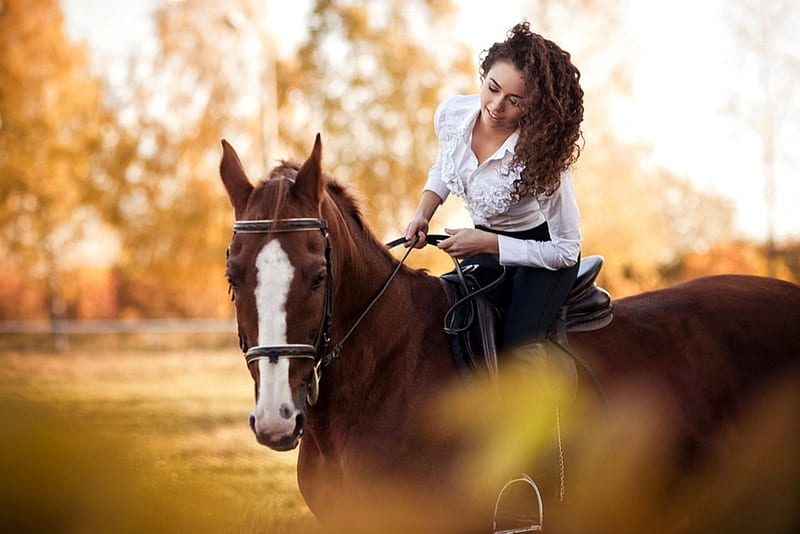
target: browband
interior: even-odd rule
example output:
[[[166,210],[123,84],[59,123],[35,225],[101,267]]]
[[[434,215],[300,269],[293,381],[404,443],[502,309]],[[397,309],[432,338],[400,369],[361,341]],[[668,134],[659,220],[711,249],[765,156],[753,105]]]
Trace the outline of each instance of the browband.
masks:
[[[259,233],[282,232],[316,230],[327,230],[327,220],[318,218],[288,218],[290,219],[266,220],[239,220],[234,223],[233,230],[236,233]]]

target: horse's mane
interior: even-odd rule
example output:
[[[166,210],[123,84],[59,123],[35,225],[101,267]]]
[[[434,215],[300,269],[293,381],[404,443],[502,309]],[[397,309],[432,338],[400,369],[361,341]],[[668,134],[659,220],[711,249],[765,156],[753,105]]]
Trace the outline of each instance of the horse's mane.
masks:
[[[367,243],[355,244],[359,249],[365,244],[379,251],[389,261],[394,264],[398,261],[379,240],[364,219],[362,198],[333,176],[327,173],[323,173],[328,197],[346,225],[348,218],[359,230],[359,234]],[[271,213],[265,215],[266,218],[277,218],[285,201],[288,200],[291,184],[300,168],[300,164],[294,161],[282,160],[279,165],[273,168],[266,180],[259,184],[251,197],[252,201],[258,202],[264,206],[272,202]],[[423,271],[418,271],[414,269],[407,269],[413,273],[427,274]]]
[[[301,166],[298,162],[282,160],[279,165],[272,169],[266,180],[262,181],[257,189],[262,191],[262,198],[255,199],[263,204],[266,196],[279,199],[273,208],[274,213],[279,212],[289,192],[289,186],[296,176]],[[326,191],[333,200],[341,212],[350,216],[361,230],[373,234],[364,221],[361,199],[340,183],[336,178],[329,174],[323,173],[326,184]],[[274,188],[269,186],[276,183],[285,187],[278,186],[279,195],[275,195]]]

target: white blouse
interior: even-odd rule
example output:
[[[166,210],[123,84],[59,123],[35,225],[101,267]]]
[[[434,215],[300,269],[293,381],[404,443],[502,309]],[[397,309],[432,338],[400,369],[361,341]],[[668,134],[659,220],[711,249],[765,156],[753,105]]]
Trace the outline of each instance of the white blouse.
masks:
[[[438,107],[434,117],[434,128],[439,141],[439,155],[429,174],[424,189],[434,192],[444,201],[451,192],[461,197],[475,224],[503,231],[520,231],[534,228],[546,221],[552,241],[541,242],[498,235],[500,264],[540,267],[555,270],[575,265],[580,252],[580,216],[569,170],[562,174],[560,187],[550,196],[528,196],[515,203],[510,202],[513,184],[520,174],[510,168],[519,133],[513,133],[497,151],[480,165],[471,147],[472,131],[480,110],[479,95],[458,96],[450,97]]]

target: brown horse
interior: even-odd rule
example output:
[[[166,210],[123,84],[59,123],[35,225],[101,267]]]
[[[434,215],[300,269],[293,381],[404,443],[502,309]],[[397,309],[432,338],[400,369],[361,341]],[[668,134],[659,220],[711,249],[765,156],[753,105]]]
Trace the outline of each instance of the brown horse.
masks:
[[[320,136],[303,166],[285,163],[274,168],[266,181],[252,185],[232,147],[224,140],[221,175],[237,219],[228,253],[227,274],[235,303],[240,341],[255,385],[256,404],[249,421],[258,442],[278,451],[299,447],[298,484],[309,507],[323,524],[386,532],[490,530],[485,520],[492,510],[486,494],[465,489],[471,472],[464,469],[477,445],[443,423],[441,400],[452,387],[466,389],[453,361],[450,340],[441,327],[449,302],[439,278],[401,265],[371,233],[350,191],[322,171]],[[638,383],[659,391],[672,411],[668,424],[698,450],[722,428],[741,400],[779,374],[796,370],[800,349],[800,287],[773,279],[741,276],[707,277],[669,288],[615,301],[613,323],[599,331],[570,334],[570,343],[586,360],[607,393],[611,411],[627,397],[614,394]]]

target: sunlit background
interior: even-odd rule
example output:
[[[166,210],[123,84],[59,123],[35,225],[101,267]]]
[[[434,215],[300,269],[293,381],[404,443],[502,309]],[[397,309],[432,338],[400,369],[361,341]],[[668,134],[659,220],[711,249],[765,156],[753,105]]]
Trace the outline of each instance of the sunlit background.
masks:
[[[71,0],[26,3],[3,1],[6,93],[0,111],[2,193],[0,246],[4,281],[0,320],[29,320],[53,318],[230,318],[220,264],[232,217],[218,179],[219,139],[226,138],[237,148],[253,180],[263,177],[279,158],[304,159],[316,132],[323,133],[325,168],[362,194],[368,221],[386,241],[402,233],[437,151],[431,121],[436,105],[449,94],[477,91],[479,54],[522,19],[572,53],[586,91],[583,153],[575,169],[586,253],[606,256],[602,282],[618,297],[708,273],[738,271],[797,280],[800,219],[794,213],[800,194],[795,146],[800,139],[800,103],[794,87],[798,80],[797,2],[678,1],[669,3],[568,1],[428,2],[205,2],[201,0],[120,2]],[[470,222],[455,200],[432,223],[433,232]],[[411,258],[412,264],[441,272],[450,260],[429,249]]]
[[[794,205],[800,198],[800,180],[794,179],[799,163],[791,148],[800,136],[795,86],[798,80],[798,37],[792,30],[798,16],[792,2],[738,2],[731,0],[679,0],[662,4],[643,1],[558,3],[542,1],[506,0],[487,5],[484,1],[452,1],[456,9],[451,34],[477,54],[502,37],[509,27],[523,18],[531,21],[535,29],[569,49],[608,57],[621,66],[629,80],[628,90],[611,105],[615,134],[624,140],[651,145],[653,162],[690,179],[698,189],[714,191],[735,203],[735,232],[751,238],[765,239],[772,223],[775,236],[784,240],[800,236],[800,219],[794,212]],[[107,59],[150,52],[156,49],[153,13],[163,3],[156,0],[126,3],[103,2],[96,0],[63,0],[66,30],[72,39],[88,41],[94,57]],[[307,36],[307,20],[312,1],[302,0],[294,2],[265,2],[267,13],[260,29],[272,34],[279,56],[289,57]],[[775,199],[766,199],[763,160],[770,126],[775,138]],[[581,29],[588,23],[604,28],[601,43]],[[551,11],[571,11],[554,22]],[[773,120],[773,125],[759,125],[758,120]],[[231,15],[244,12],[230,6]]]

